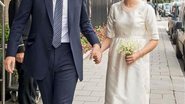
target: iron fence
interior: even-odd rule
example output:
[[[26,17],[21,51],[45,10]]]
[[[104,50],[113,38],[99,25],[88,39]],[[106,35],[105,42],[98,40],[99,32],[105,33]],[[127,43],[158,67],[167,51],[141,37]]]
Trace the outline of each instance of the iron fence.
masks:
[[[121,0],[87,0],[87,6],[89,15],[89,19],[90,18],[93,25],[93,26],[97,26],[105,24],[106,22],[109,11],[110,6],[114,3],[119,1]]]

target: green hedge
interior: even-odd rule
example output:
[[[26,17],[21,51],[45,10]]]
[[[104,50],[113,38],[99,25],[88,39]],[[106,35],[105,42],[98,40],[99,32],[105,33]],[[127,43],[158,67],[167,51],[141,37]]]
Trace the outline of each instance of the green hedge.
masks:
[[[8,40],[9,32],[9,28],[8,24],[6,25],[5,26],[5,41],[7,44]],[[0,43],[2,39],[2,25],[0,23]]]

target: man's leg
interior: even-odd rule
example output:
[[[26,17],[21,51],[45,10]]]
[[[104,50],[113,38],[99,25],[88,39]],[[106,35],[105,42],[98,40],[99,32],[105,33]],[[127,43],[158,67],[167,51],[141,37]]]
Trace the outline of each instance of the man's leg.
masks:
[[[51,104],[72,104],[74,93],[78,77],[77,74],[73,58],[71,50],[69,44],[62,44],[57,50],[56,48],[55,55],[55,65],[54,82],[54,86],[53,103]]]
[[[24,82],[23,79],[23,71],[21,67],[23,65],[20,63],[16,63],[16,67],[18,74],[18,81],[19,85],[18,90],[18,102],[21,104],[23,104],[23,100],[24,94],[23,94],[25,91],[25,87],[23,83]]]
[[[30,88],[31,94],[34,98],[34,102],[37,103],[40,101],[40,97],[38,89],[38,85],[36,81],[35,79],[34,81],[33,77],[30,82]]]
[[[50,69],[48,73],[44,79],[42,80],[38,80],[37,83],[38,83],[42,98],[43,104],[72,104],[72,102],[76,85],[78,77],[77,74],[70,46],[69,44],[62,44],[59,48],[55,49],[53,49],[50,53],[50,58],[49,63]]]
[[[48,75],[42,80],[37,80],[38,85],[39,87],[39,91],[40,89],[43,104],[52,104],[53,89],[52,87],[53,85],[52,81],[52,77],[48,72]]]
[[[26,98],[28,103],[29,104],[36,104],[35,97],[36,99],[36,92],[37,86],[33,86],[33,85],[35,82],[35,80],[34,79],[27,76],[24,76],[25,80],[23,81],[27,81],[24,83],[26,83],[25,88],[26,86],[25,91],[26,89],[26,95],[28,95],[24,97],[26,101]],[[26,102],[23,104],[28,104]]]
[[[74,93],[77,81],[77,77],[76,72],[74,68],[73,69],[71,68],[72,69],[62,71],[60,72],[56,72],[55,75],[54,84],[54,88],[53,103],[51,104],[72,104]]]
[[[50,51],[49,64],[49,69],[50,69],[44,79],[40,80],[37,80],[37,81],[41,95],[43,104],[54,104],[52,103],[53,95],[53,75],[54,71],[53,73],[54,59],[54,48]]]
[[[30,77],[26,75],[25,74],[24,70],[22,69],[22,65],[21,63],[17,63],[16,66],[18,71],[19,77],[19,81],[18,96],[19,104],[36,104],[35,100],[35,96],[32,94],[36,92],[36,90],[35,86],[33,86],[33,78]],[[33,90],[34,88],[35,90]]]

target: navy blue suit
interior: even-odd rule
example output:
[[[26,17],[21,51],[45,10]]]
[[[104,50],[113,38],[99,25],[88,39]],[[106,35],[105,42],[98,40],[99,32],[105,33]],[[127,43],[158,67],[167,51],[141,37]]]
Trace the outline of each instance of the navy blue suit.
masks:
[[[22,2],[20,6],[19,12],[14,21],[12,25],[12,26],[9,39],[7,52],[7,56],[14,56],[16,55],[19,42],[20,38],[27,20],[28,20],[30,15],[32,15],[32,23],[30,33],[28,37],[28,41],[26,45],[26,49],[25,56],[24,65],[26,68],[32,75],[35,79],[43,79],[48,71],[48,65],[49,52],[52,48],[53,28],[53,15],[52,0],[22,0]],[[80,41],[80,32],[82,32],[91,44],[99,43],[99,41],[90,23],[86,9],[86,4],[85,0],[69,0],[68,3],[68,25],[70,41],[70,44],[72,51],[74,59],[77,72],[80,80],[84,79],[83,78],[82,71],[82,65],[83,61],[82,56],[82,49]]]
[[[52,0],[22,0],[19,11],[12,25],[8,44],[7,52],[7,56],[14,56],[16,55],[19,42],[20,38],[27,20],[28,20],[30,15],[32,15],[32,23],[30,33],[26,44],[25,59],[24,57],[23,67],[25,67],[27,73],[31,74],[31,76],[37,80],[41,80],[37,83],[44,81],[42,80],[51,79],[53,78],[48,78],[49,72],[51,75],[51,62],[52,53],[56,53],[60,50],[67,51],[62,49],[68,49],[66,50],[70,53],[65,53],[65,54],[69,54],[70,59],[66,59],[70,62],[71,58],[74,63],[74,67],[77,74],[77,76],[81,81],[83,78],[83,74],[82,69],[83,67],[82,48],[80,40],[80,33],[81,31],[91,44],[92,45],[93,45],[100,42],[99,41],[95,33],[89,20],[88,15],[86,9],[86,1],[84,0],[68,0],[68,23],[69,37],[70,43],[68,48],[68,45],[61,45],[61,47],[59,47],[59,50],[55,50],[52,45],[53,33],[53,4]],[[71,103],[55,103],[57,104],[69,104]],[[45,87],[40,84],[40,88]],[[46,102],[45,102],[44,104],[51,104]],[[50,84],[53,84],[52,80]],[[65,72],[69,75],[70,73]],[[64,54],[62,51],[61,54]],[[57,55],[60,56],[60,53]],[[41,94],[43,94],[42,92],[41,90]],[[64,74],[63,72],[61,75]],[[73,64],[72,61],[71,64]],[[68,86],[70,85],[65,85]]]

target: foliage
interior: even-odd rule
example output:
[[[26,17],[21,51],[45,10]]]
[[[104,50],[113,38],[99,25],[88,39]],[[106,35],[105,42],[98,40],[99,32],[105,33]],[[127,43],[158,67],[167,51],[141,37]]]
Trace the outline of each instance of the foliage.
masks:
[[[8,36],[9,36],[9,27],[8,24],[7,25],[5,25],[5,43],[7,43],[8,42]],[[0,42],[2,41],[2,25],[0,24]],[[1,44],[1,43],[0,44]]]
[[[106,32],[105,34],[106,30],[106,27],[105,26],[101,27],[103,26],[95,26],[95,29],[94,30],[96,33],[101,42],[105,39],[105,38]]]
[[[0,50],[0,72],[1,70],[2,71],[3,60],[2,49],[1,47]],[[0,77],[1,75],[1,71],[0,73]]]
[[[94,30],[96,33],[101,43],[105,38],[105,26],[95,26]],[[81,42],[83,49],[83,53],[87,52],[88,51],[92,48],[87,39],[82,35],[81,36]]]
[[[87,52],[91,47],[91,45],[89,44],[87,39],[83,36],[81,36],[81,42],[83,49],[83,53]]]
[[[173,1],[171,0],[154,0],[151,2],[156,3],[169,3]]]
[[[0,48],[0,69],[1,71],[2,61],[3,61],[2,50]]]

